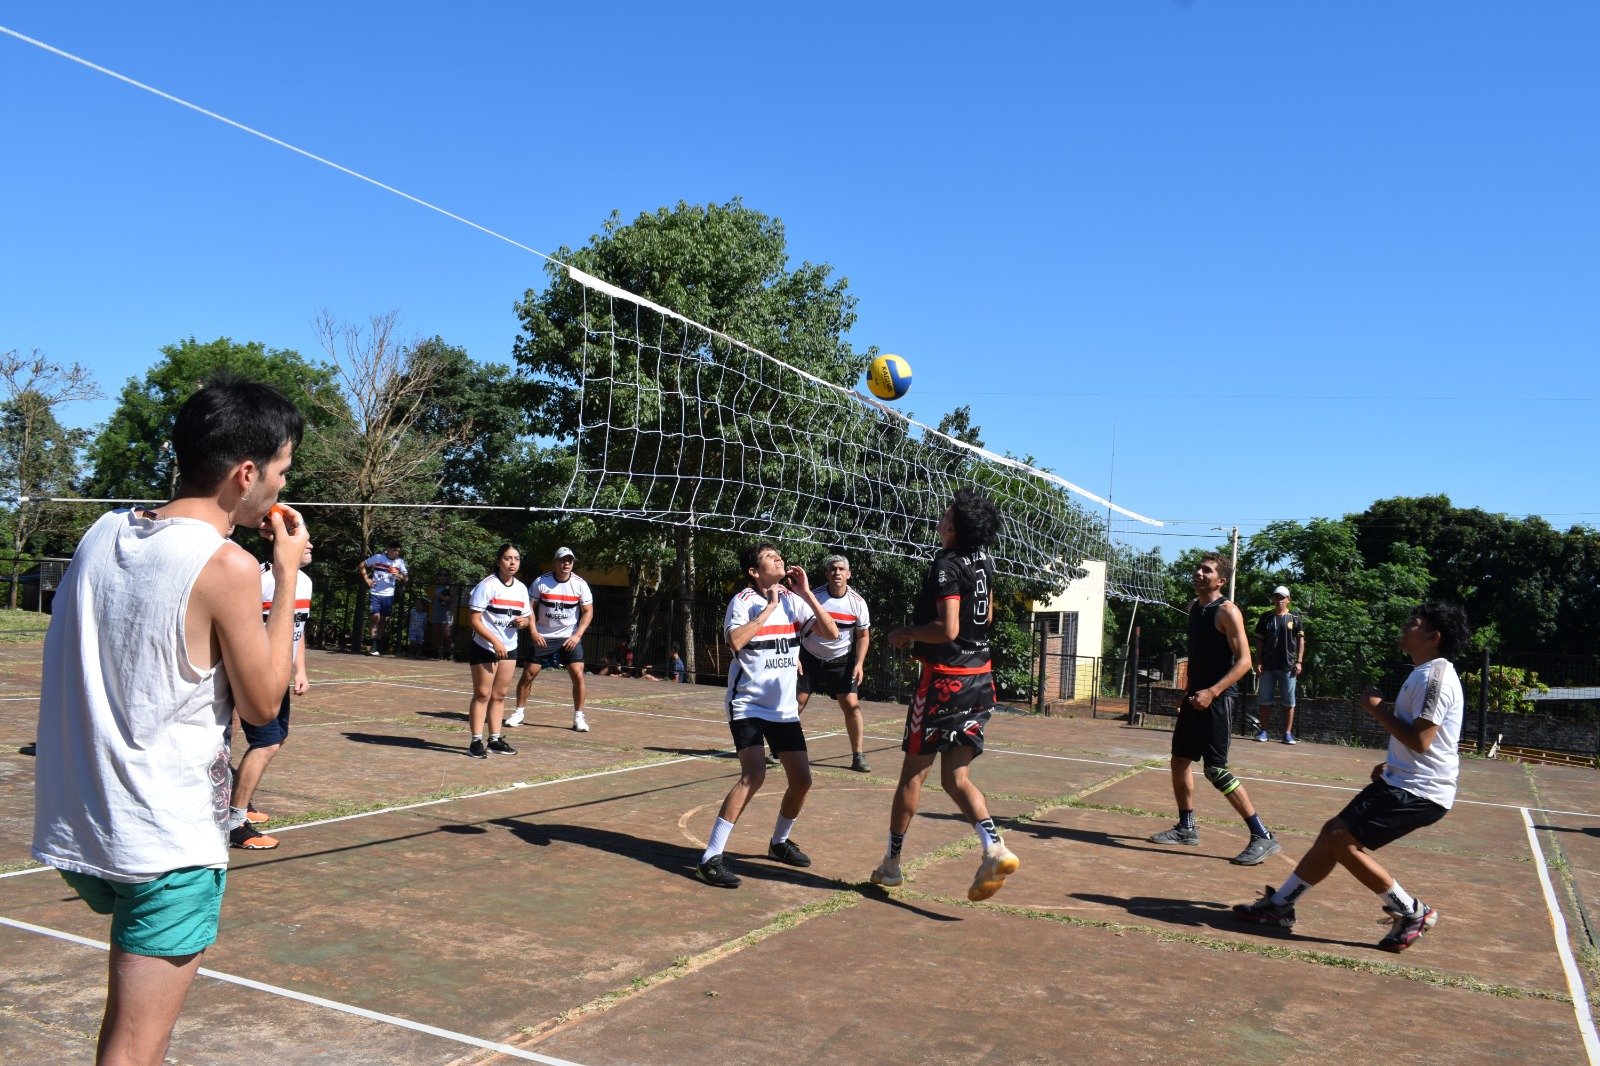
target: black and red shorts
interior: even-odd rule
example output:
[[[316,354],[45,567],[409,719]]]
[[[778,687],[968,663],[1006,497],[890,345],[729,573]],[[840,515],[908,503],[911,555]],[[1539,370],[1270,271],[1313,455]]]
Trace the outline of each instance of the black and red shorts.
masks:
[[[973,746],[980,754],[984,749],[985,730],[996,699],[991,668],[956,668],[924,662],[916,689],[908,709],[902,751],[912,755],[941,753],[960,745]]]

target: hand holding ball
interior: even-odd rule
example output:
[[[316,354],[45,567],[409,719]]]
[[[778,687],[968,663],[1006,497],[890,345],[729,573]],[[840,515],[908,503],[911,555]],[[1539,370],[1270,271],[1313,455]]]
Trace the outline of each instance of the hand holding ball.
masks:
[[[908,362],[900,356],[892,354],[881,354],[874,358],[868,368],[867,377],[868,387],[872,394],[883,400],[895,400],[904,396],[912,384],[912,371]]]

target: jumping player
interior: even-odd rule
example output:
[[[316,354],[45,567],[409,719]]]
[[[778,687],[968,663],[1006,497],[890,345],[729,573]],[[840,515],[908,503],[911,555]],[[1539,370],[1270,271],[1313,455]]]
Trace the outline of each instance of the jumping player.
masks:
[[[536,612],[527,643],[519,650],[517,661],[524,667],[517,685],[516,708],[505,724],[512,726],[520,725],[525,720],[525,707],[532,684],[543,668],[565,668],[570,675],[574,710],[573,730],[587,733],[590,728],[584,714],[586,691],[582,637],[593,619],[593,596],[587,581],[574,573],[575,556],[571,548],[561,546],[556,552],[551,571],[542,574],[528,590]]]
[[[800,724],[796,690],[799,639],[810,628],[829,641],[838,637],[838,627],[817,601],[802,567],[788,567],[774,545],[763,543],[747,546],[740,554],[741,567],[752,584],[735,595],[726,611],[723,630],[733,655],[728,677],[727,709],[741,773],[723,803],[697,870],[699,878],[716,887],[736,888],[742,880],[724,864],[723,853],[732,830],[750,800],[763,785],[766,771],[765,746],[770,746],[784,768],[787,784],[768,850],[770,859],[797,867],[810,867],[811,860],[789,837],[799,815],[812,780],[805,738]]]
[[[515,756],[517,750],[506,742],[502,733],[505,696],[515,673],[514,657],[519,641],[518,631],[528,627],[531,610],[528,588],[515,576],[520,566],[520,553],[512,544],[502,544],[497,553],[495,570],[474,587],[469,597],[473,634],[468,656],[473,682],[473,695],[469,707],[470,743],[468,753],[473,758],[487,758],[488,752]],[[490,733],[486,744],[483,735],[486,720]]]
[[[823,641],[813,632],[802,637],[800,655],[802,671],[798,680],[798,705],[803,713],[813,692],[836,698],[843,713],[852,753],[851,770],[863,773],[871,772],[863,752],[864,728],[858,693],[870,640],[870,612],[864,599],[849,584],[851,573],[848,559],[835,553],[822,560],[827,583],[812,590],[823,610],[835,620],[840,633],[835,640]]]
[[[904,882],[900,861],[904,840],[918,806],[920,790],[936,756],[940,758],[942,786],[976,830],[984,855],[967,895],[974,903],[994,895],[1020,866],[1020,860],[1004,845],[981,792],[969,777],[970,764],[983,752],[985,728],[995,701],[989,644],[993,613],[993,562],[984,550],[999,533],[1002,518],[988,496],[966,489],[958,491],[937,525],[941,548],[934,556],[914,604],[912,624],[892,630],[887,640],[896,648],[912,647],[923,668],[908,710],[902,749],[905,753],[891,810],[888,852],[870,877],[875,884],[894,888]]]
[[[1377,947],[1392,952],[1402,952],[1436,924],[1438,911],[1411,896],[1370,853],[1444,817],[1454,803],[1459,773],[1458,744],[1465,704],[1459,678],[1449,657],[1463,646],[1469,633],[1464,613],[1454,604],[1428,602],[1416,607],[1401,631],[1400,646],[1414,664],[1391,710],[1384,706],[1381,692],[1369,688],[1359,702],[1391,734],[1386,761],[1373,767],[1371,783],[1321,829],[1319,836],[1290,876],[1276,891],[1269,885],[1256,903],[1235,905],[1234,912],[1241,920],[1288,929],[1296,924],[1295,902],[1340,864],[1379,897],[1392,925]]]
[[[1210,552],[1202,557],[1191,576],[1195,594],[1188,611],[1188,681],[1171,742],[1171,777],[1179,818],[1177,826],[1149,837],[1152,843],[1197,846],[1200,840],[1194,818],[1193,762],[1202,760],[1206,779],[1226,798],[1244,820],[1251,834],[1248,845],[1230,861],[1237,865],[1258,865],[1281,848],[1255,811],[1243,785],[1227,767],[1232,714],[1238,699],[1237,682],[1253,669],[1242,614],[1222,593],[1232,567],[1227,559]]]
[[[294,661],[294,681],[284,694],[276,720],[263,727],[241,719],[241,727],[248,745],[235,774],[228,827],[231,846],[247,850],[269,850],[278,846],[278,839],[261,832],[255,827],[270,820],[268,816],[255,810],[252,804],[253,794],[267,768],[287,738],[290,720],[291,696],[303,696],[309,688],[304,651],[304,634],[311,607],[312,583],[304,568],[312,562],[312,545],[308,541],[300,561],[301,570],[296,576],[292,654]],[[270,612],[275,596],[275,578],[271,561],[260,565],[260,582],[263,622],[270,621]]]

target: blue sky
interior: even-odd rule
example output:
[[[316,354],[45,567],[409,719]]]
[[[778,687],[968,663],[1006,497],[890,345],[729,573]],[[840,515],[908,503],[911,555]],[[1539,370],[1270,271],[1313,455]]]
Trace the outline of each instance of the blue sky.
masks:
[[[917,375],[903,406],[926,423],[967,402],[990,448],[1032,457],[1071,480],[1173,525],[1129,539],[1174,551],[1219,538],[1210,528],[1345,514],[1386,496],[1446,493],[1459,505],[1600,525],[1594,465],[1600,336],[1600,7],[1588,2],[1296,4],[1264,0],[1128,0],[1039,4],[676,4],[104,4],[13,2],[0,7],[1,24],[272,134],[546,251],[585,242],[609,213],[734,198],[785,221],[792,257],[830,263],[860,299],[854,342],[904,354]],[[345,320],[398,308],[406,332],[442,336],[483,360],[509,362],[518,297],[545,282],[539,259],[393,196],[13,39],[0,36],[1,344],[91,366],[109,395],[182,337],[228,337],[319,354],[311,321],[322,308]],[[64,409],[66,421],[90,426],[110,414],[110,402]]]

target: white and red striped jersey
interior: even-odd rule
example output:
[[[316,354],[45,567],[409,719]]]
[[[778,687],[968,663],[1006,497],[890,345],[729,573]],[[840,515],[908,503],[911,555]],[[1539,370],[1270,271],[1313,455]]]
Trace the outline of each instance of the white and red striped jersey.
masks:
[[[303,641],[306,624],[310,616],[312,595],[312,584],[308,575],[302,570],[297,572],[293,630],[292,661],[298,661],[298,655]],[[275,593],[275,581],[272,571],[272,566],[269,562],[260,564],[263,622],[267,620]]]
[[[371,555],[364,564],[373,579],[369,595],[379,597],[394,596],[396,587],[397,575],[408,575],[408,568],[403,558],[390,559],[385,551]]]
[[[469,598],[469,609],[473,612],[482,613],[488,626],[499,636],[508,655],[518,647],[518,630],[515,625],[516,619],[529,615],[531,611],[528,587],[515,577],[508,583],[502,582],[497,574],[490,574],[474,587]],[[481,648],[493,652],[493,645],[475,630],[472,638]]]
[[[799,717],[796,684],[800,640],[816,617],[804,599],[784,588],[777,605],[763,626],[730,661],[726,700],[729,719],[758,718],[773,721],[797,721]],[[748,586],[736,595],[727,608],[723,629],[725,639],[734,630],[756,618],[767,606],[767,597]]]
[[[823,661],[832,661],[851,652],[857,630],[864,631],[870,628],[870,613],[864,598],[848,585],[843,596],[832,597],[826,584],[812,589],[822,608],[835,620],[839,635],[833,640],[824,640],[813,630],[803,635],[802,644],[808,653]]]
[[[537,579],[529,591],[535,607],[535,627],[542,638],[563,641],[575,632],[582,606],[593,604],[593,595],[587,581],[575,573],[565,582],[557,581],[552,573],[547,572]]]

